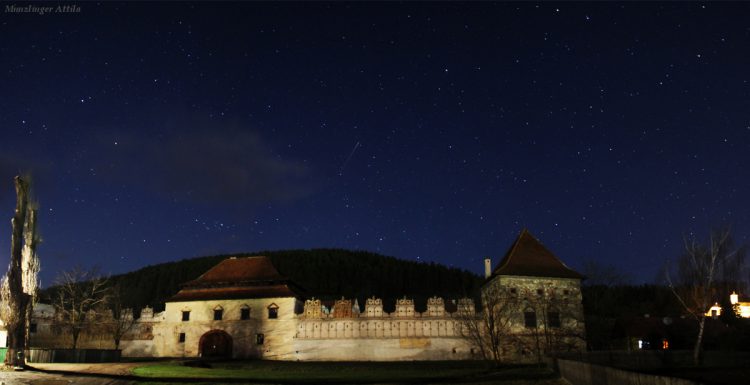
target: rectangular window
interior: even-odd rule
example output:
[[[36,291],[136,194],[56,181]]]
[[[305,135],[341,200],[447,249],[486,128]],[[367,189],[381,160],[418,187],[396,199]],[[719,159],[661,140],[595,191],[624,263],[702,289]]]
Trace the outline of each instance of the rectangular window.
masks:
[[[565,295],[569,295],[570,291],[568,289],[564,289],[566,290],[563,290],[563,294]]]
[[[560,313],[558,312],[549,312],[548,315],[548,326],[554,328],[559,328],[561,325],[560,317]]]
[[[517,293],[517,289],[515,288],[510,288],[510,292],[512,295],[516,295]]]
[[[268,308],[268,318],[270,319],[274,319],[278,318],[278,308],[273,307],[269,307],[271,308]]]
[[[524,312],[524,323],[525,327],[530,328],[536,328],[537,326],[536,314],[532,311],[528,312]]]
[[[184,343],[186,339],[186,334],[184,333],[179,333],[179,337],[178,342],[180,343]]]
[[[37,324],[35,323],[31,323],[29,326],[29,332],[32,333],[36,333],[37,331]]]
[[[189,321],[190,319],[190,311],[182,311],[182,321]]]
[[[214,312],[214,320],[222,320],[223,316],[223,310],[221,309],[215,309]]]
[[[250,318],[250,308],[242,308],[241,310],[240,319],[243,320],[249,320]]]
[[[543,293],[543,289],[537,289],[537,295],[542,296],[544,292]]]
[[[264,343],[264,334],[260,333],[258,334],[256,334],[256,344],[261,345],[265,344]]]

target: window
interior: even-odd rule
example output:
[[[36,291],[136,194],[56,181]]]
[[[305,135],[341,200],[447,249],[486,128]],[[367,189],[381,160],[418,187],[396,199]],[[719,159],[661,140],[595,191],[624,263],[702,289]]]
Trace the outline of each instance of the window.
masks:
[[[37,324],[35,323],[31,323],[29,326],[29,333],[36,333],[37,331]]]
[[[543,289],[537,289],[537,295],[542,296],[544,292],[543,293]]]
[[[241,308],[240,319],[243,320],[249,320],[250,318],[250,308],[246,307],[242,307],[244,308]]]
[[[554,328],[558,328],[561,326],[560,313],[558,312],[549,312],[548,315],[548,326]]]
[[[566,290],[563,290],[563,294],[565,295],[569,295],[570,291],[568,289],[564,289]]]
[[[510,288],[510,292],[512,295],[516,295],[517,293],[517,289],[515,288]]]
[[[186,335],[183,331],[183,333],[179,333],[178,343],[184,343],[186,339]]]
[[[274,304],[271,304],[268,308],[268,318],[270,319],[274,319],[278,318],[278,306]]]
[[[534,311],[526,311],[524,314],[524,323],[525,327],[530,328],[536,328],[537,324],[536,315]]]
[[[214,320],[222,320],[223,316],[223,309],[215,309],[214,312]]]
[[[265,344],[264,343],[264,334],[260,333],[258,334],[256,334],[256,344],[261,345]]]
[[[182,311],[182,321],[189,321],[190,319],[190,311]]]

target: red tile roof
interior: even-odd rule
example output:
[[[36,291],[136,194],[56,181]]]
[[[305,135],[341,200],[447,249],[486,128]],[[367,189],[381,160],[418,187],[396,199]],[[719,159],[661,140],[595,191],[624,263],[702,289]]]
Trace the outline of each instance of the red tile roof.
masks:
[[[582,275],[571,269],[562,262],[526,229],[523,229],[500,263],[493,271],[492,276],[502,275],[521,276],[548,277],[568,278],[583,279]]]
[[[254,256],[256,257],[229,258],[222,261],[207,271],[196,279],[185,284],[185,286],[199,286],[210,285],[220,283],[231,283],[236,284],[242,282],[275,281],[287,279],[280,275],[270,260],[270,259],[264,256]]]
[[[181,290],[166,302],[174,302],[219,299],[264,298],[281,297],[300,297],[302,290],[276,270],[270,259],[264,256],[254,256],[256,257],[229,258],[222,261],[194,280],[184,284]]]

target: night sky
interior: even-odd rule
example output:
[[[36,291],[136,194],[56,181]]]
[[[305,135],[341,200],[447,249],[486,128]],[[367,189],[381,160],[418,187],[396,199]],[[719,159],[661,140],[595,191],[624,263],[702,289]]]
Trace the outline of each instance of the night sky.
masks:
[[[431,261],[481,272],[484,255],[498,261],[524,226],[573,268],[590,259],[628,272],[636,283],[655,281],[660,264],[680,254],[683,235],[706,235],[712,227],[731,224],[737,241],[748,242],[750,217],[750,3],[470,3],[364,3],[100,4],[83,2],[78,13],[26,13],[0,12],[0,220],[1,267],[7,263],[14,203],[13,174],[31,172],[40,209],[42,284],[48,286],[61,268],[98,265],[106,274],[126,272],[151,264],[205,255],[275,249],[331,247],[368,250],[408,260]]]

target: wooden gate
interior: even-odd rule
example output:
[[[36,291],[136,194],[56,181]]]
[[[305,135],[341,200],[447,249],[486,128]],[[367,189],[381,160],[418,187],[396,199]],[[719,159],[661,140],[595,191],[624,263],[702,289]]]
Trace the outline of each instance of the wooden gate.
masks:
[[[212,330],[201,336],[199,344],[199,353],[201,357],[219,357],[232,358],[232,337],[223,330]]]

